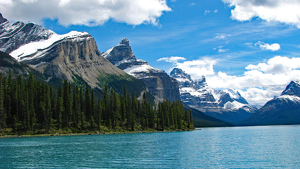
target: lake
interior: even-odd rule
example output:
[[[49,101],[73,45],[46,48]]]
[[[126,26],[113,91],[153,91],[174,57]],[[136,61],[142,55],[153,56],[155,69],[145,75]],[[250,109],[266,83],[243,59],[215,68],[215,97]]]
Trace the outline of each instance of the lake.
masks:
[[[292,125],[290,126],[238,127],[218,128],[204,128],[200,130],[181,132],[172,132],[150,133],[98,135],[73,136],[43,137],[4,138],[0,139],[0,168],[300,168],[300,125]]]

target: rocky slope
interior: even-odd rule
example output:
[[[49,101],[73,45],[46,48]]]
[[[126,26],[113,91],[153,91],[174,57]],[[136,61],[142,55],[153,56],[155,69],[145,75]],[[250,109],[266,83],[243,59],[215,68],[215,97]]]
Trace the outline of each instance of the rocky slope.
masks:
[[[128,40],[126,38],[121,41],[119,45],[113,47],[102,54],[105,58],[109,60],[111,63],[133,76],[144,81],[148,88],[150,93],[151,93],[155,96],[157,100],[161,101],[167,99],[172,101],[180,99],[179,89],[176,80],[168,75],[164,70],[157,69],[152,67],[145,61],[136,58],[132,51],[131,47]]]
[[[86,32],[79,32],[73,31],[63,35],[59,35],[54,32],[36,24],[19,22],[12,23],[8,21],[0,15],[0,50],[4,52],[8,53],[18,61],[29,65],[33,68],[49,76],[48,80],[55,79],[66,79],[75,83],[86,83],[93,88],[103,89],[106,83],[116,87],[114,88],[124,88],[124,83],[119,83],[116,81],[126,81],[127,85],[136,85],[140,87],[137,92],[141,92],[141,90],[146,90],[146,86],[140,81],[128,75],[123,71],[110,63],[108,60],[103,57],[98,49],[94,38]],[[115,78],[115,81],[110,80]]]
[[[189,106],[193,108],[203,112],[208,115],[228,122],[236,124],[240,121],[245,119],[252,115],[256,109],[249,106],[246,100],[237,92],[230,89],[221,90],[217,90],[210,88],[207,84],[204,75],[201,80],[195,81],[187,74],[182,70],[178,68],[174,68],[171,72],[170,75],[176,79],[179,85],[180,91],[180,97],[183,102]]]
[[[247,119],[241,122],[240,125],[277,125],[296,124],[300,124],[300,90],[300,83],[295,81],[292,81],[281,94],[280,96],[269,101],[261,108],[255,113]]]

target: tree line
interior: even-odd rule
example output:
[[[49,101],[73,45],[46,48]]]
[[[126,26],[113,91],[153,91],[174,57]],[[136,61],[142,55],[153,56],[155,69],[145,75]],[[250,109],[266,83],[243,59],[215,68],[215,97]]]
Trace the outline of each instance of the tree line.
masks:
[[[13,79],[10,71],[8,77],[0,75],[0,130],[12,129],[11,133],[25,133],[29,131],[37,133],[49,133],[50,130],[70,130],[74,133],[83,132],[87,130],[94,131],[102,131],[105,129],[109,131],[117,130],[128,131],[136,131],[152,129],[155,130],[177,130],[194,129],[191,112],[184,110],[183,105],[181,101],[176,101],[172,102],[167,100],[153,106],[147,100],[145,92],[140,100],[133,94],[127,93],[125,84],[123,94],[118,94],[111,88],[105,87],[103,97],[95,97],[94,90],[90,89],[88,85],[84,86],[71,85],[67,80],[60,82],[58,89],[54,90],[52,84],[48,84],[34,79],[31,73],[26,82],[21,75],[16,79]]]

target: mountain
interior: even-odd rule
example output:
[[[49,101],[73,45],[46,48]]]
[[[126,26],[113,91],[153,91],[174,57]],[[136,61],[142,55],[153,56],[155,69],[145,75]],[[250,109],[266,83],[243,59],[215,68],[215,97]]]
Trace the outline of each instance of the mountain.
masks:
[[[187,110],[191,111],[193,119],[194,125],[196,127],[230,127],[235,125],[212,117],[207,115],[196,109],[190,107],[185,104],[184,103],[184,108]]]
[[[108,60],[103,57],[98,49],[94,38],[86,32],[81,32],[73,31],[64,35],[60,35],[39,25],[28,23],[19,22],[11,23],[0,14],[0,50],[11,55],[16,60],[21,63],[26,64],[38,71],[44,74],[48,77],[47,81],[67,80],[76,84],[88,85],[101,91],[107,85],[114,88],[118,92],[122,92],[125,83],[130,92],[135,91],[136,95],[146,90],[146,85],[141,81],[127,74],[123,71],[112,64]]]
[[[255,113],[247,119],[241,122],[240,125],[279,125],[296,124],[300,124],[300,83],[296,81],[291,81],[289,85],[286,88],[281,94],[280,96],[269,101],[261,108]]]
[[[179,85],[180,93],[180,97],[183,102],[189,106],[215,118],[231,123],[236,124],[240,121],[245,119],[252,115],[256,109],[249,106],[247,101],[240,95],[240,93],[231,89],[220,90],[216,90],[211,88],[207,85],[205,76],[202,77],[202,79],[195,81],[191,78],[191,76],[186,73],[182,70],[178,68],[174,68],[169,75],[176,79]]]
[[[157,69],[152,67],[145,61],[136,58],[132,51],[131,47],[129,43],[128,39],[125,38],[121,40],[120,44],[112,48],[101,54],[113,64],[127,73],[135,77],[144,81],[150,93],[154,95],[158,101],[162,101],[165,99],[172,100],[170,101],[180,100],[180,96],[179,91],[178,84],[176,80],[168,75],[164,70]]]

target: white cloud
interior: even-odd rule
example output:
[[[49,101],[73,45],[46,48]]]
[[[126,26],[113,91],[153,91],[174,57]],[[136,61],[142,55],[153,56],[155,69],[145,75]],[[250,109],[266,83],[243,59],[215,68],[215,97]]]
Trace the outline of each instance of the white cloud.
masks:
[[[190,6],[195,6],[196,4],[195,3],[191,3]]]
[[[210,10],[205,10],[204,16],[205,15],[211,12]]]
[[[228,51],[230,49],[224,49],[220,48],[219,50],[218,48],[218,53],[223,53]]]
[[[214,38],[220,39],[224,39],[229,36],[231,35],[224,33],[218,33],[214,35],[216,37]]]
[[[298,26],[300,29],[300,1],[298,0],[223,0],[223,2],[228,3],[231,7],[235,7],[234,8],[231,12],[231,18],[236,20],[243,21],[247,21],[252,19],[253,18],[258,17],[264,20],[269,21],[275,21]]]
[[[229,88],[238,90],[245,99],[252,105],[256,105],[261,106],[271,99],[275,96],[279,96],[285,88],[292,80],[296,80],[300,81],[300,58],[291,58],[279,56],[275,56],[264,63],[259,63],[256,65],[250,64],[245,67],[246,70],[243,75],[237,76],[229,75],[221,71],[217,73],[214,72],[214,66],[219,63],[222,64],[222,62],[217,60],[213,60],[206,58],[198,60],[189,61],[185,61],[185,59],[175,60],[172,62],[174,66],[183,69],[187,73],[191,75],[193,79],[200,79],[205,74],[208,85],[213,88]],[[166,60],[162,59],[161,61]]]
[[[261,49],[266,50],[276,51],[280,49],[280,45],[278,43],[270,44],[272,45],[259,41],[256,43],[255,42],[255,46],[259,46]]]
[[[164,61],[168,62],[173,63],[174,66],[182,69],[187,73],[194,77],[192,78],[198,79],[202,78],[202,75],[214,75],[215,73],[213,69],[213,64],[214,66],[217,62],[217,60],[213,60],[208,58],[204,58],[200,60],[184,61],[187,59],[183,57],[165,57],[157,60],[158,61]],[[179,61],[183,61],[184,62],[179,62]]]
[[[173,56],[171,57],[164,57],[157,60],[158,61],[163,61],[173,63],[178,63],[179,60],[185,60],[187,59],[183,57]]]
[[[43,19],[57,19],[60,24],[65,26],[74,25],[81,25],[94,26],[101,25],[111,19],[120,22],[126,23],[130,25],[150,24],[157,25],[158,23],[158,18],[162,16],[163,12],[171,11],[171,8],[167,6],[166,0],[95,0],[84,1],[80,0],[53,0],[49,1],[41,0],[0,0],[0,10],[3,16],[10,20],[18,20],[26,22],[29,21],[37,23],[42,23]]]
[[[218,13],[218,10],[216,9],[215,8],[214,13]]]

